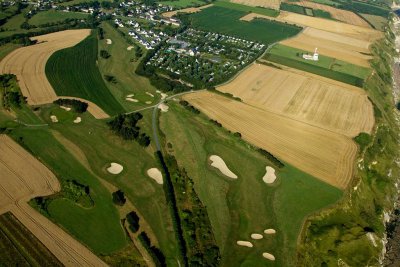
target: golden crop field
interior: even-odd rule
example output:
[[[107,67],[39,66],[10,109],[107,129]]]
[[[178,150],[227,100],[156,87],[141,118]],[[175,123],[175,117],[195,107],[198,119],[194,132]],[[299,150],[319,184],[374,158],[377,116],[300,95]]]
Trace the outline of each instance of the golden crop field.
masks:
[[[339,188],[345,188],[350,180],[352,176],[357,148],[356,144],[349,138],[343,135],[304,123],[278,114],[255,107],[248,104],[227,98],[223,96],[204,91],[183,96],[183,99],[188,101],[194,106],[209,117],[218,121],[226,128],[233,132],[240,132],[243,139],[256,146],[264,149],[283,160],[312,175],[330,184]]]
[[[52,54],[58,50],[76,45],[90,34],[91,29],[81,29],[79,30],[69,30],[33,37],[32,40],[37,40],[37,44],[20,48],[15,50],[6,56],[0,63],[0,74],[12,73],[16,75],[23,95],[27,98],[28,105],[37,105],[51,103],[62,96],[57,96],[46,76],[45,71],[46,63]],[[89,104],[88,111],[97,118],[106,118],[109,116],[106,113],[94,104],[86,100],[83,100]]]
[[[281,1],[279,0],[231,0],[229,1],[234,3],[251,6],[258,7],[270,8],[272,9],[279,10]]]
[[[206,5],[198,7],[193,7],[176,10],[163,13],[162,16],[168,18],[170,18],[174,16],[178,13],[195,13],[201,11],[203,9],[213,6],[213,4],[210,4]]]
[[[31,207],[27,202],[34,197],[51,195],[60,191],[60,185],[57,179],[51,171],[6,135],[0,135],[0,214],[11,211],[24,226],[33,234],[66,266],[106,266],[102,261],[84,246],[74,239],[60,228]]]
[[[242,99],[245,103],[315,126],[331,131],[351,137],[357,136],[361,132],[365,132],[370,133],[374,124],[373,106],[369,100],[366,92],[359,88],[316,75],[282,66],[283,70],[259,64],[253,64],[231,82],[218,88],[218,90],[230,93]]]

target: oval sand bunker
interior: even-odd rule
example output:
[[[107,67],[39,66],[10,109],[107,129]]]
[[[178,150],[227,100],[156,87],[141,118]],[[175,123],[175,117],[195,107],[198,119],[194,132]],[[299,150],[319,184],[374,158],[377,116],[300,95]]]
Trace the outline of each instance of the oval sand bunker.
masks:
[[[268,229],[264,230],[264,233],[267,234],[275,234],[276,232],[276,230],[272,229]]]
[[[107,168],[107,171],[112,174],[118,174],[122,172],[123,168],[123,166],[117,163],[112,162],[110,165],[111,165],[111,166]]]
[[[266,252],[262,254],[264,258],[269,259],[267,260],[275,261],[275,258],[272,254],[268,253],[267,254]]]
[[[76,123],[80,123],[82,121],[81,117],[78,117],[72,122]]]
[[[50,118],[53,123],[57,123],[58,121],[57,117],[55,115],[51,115]]]
[[[163,179],[161,171],[157,168],[152,168],[148,170],[147,171],[147,175],[151,178],[155,180],[158,184],[163,184]]]
[[[158,107],[162,112],[166,112],[170,109],[169,108],[166,104],[162,103],[158,105]]]
[[[223,174],[228,177],[233,179],[237,179],[238,178],[236,174],[231,171],[227,166],[222,158],[216,155],[211,155],[210,158],[211,162],[212,160],[211,166],[212,166],[220,170],[222,174]]]
[[[253,244],[251,242],[247,241],[237,241],[237,245],[242,246],[243,246],[251,248],[253,247]]]
[[[269,166],[267,166],[266,169],[266,173],[263,178],[263,181],[268,184],[269,184],[273,183],[276,179],[275,169]]]
[[[264,238],[263,237],[263,235],[255,233],[253,233],[252,235],[251,233],[251,238],[257,240]]]

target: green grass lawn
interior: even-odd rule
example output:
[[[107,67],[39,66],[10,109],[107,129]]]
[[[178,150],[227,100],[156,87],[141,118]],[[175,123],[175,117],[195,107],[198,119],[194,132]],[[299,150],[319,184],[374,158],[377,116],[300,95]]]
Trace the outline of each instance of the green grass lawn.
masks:
[[[53,171],[59,179],[73,179],[81,183],[90,187],[90,194],[94,202],[94,207],[90,208],[83,208],[68,199],[58,198],[50,202],[48,208],[49,214],[52,220],[59,224],[71,234],[90,248],[96,253],[101,254],[109,254],[122,248],[128,243],[124,232],[120,224],[119,215],[112,201],[110,193],[102,185],[77,159],[73,157],[67,149],[56,140],[47,128],[19,128],[12,131],[11,135],[15,140],[19,140],[22,136],[24,146],[35,156],[39,158],[48,167]]]
[[[106,59],[99,57],[98,62],[99,71],[103,74],[116,76],[117,84],[107,84],[111,92],[119,103],[123,106],[125,110],[133,110],[142,107],[153,105],[159,101],[159,94],[156,93],[156,88],[154,88],[146,77],[140,76],[135,73],[136,68],[141,59],[134,61],[135,57],[135,49],[127,50],[130,45],[120,33],[120,32],[108,23],[106,21],[100,25],[104,30],[104,40],[99,40],[99,50],[105,50],[112,56]],[[126,96],[133,93],[135,99],[139,100],[139,103],[130,102],[125,100]],[[106,44],[106,39],[112,39],[112,44],[110,45]],[[149,96],[146,92],[151,93],[154,97]],[[151,101],[151,104],[146,104],[147,101]]]
[[[89,15],[85,13],[71,12],[66,12],[51,10],[47,10],[49,11],[43,11],[38,13],[31,18],[28,22],[32,25],[40,25],[44,24],[51,23],[61,22],[67,19],[86,19]]]
[[[228,0],[220,0],[222,1],[217,1],[212,4],[216,6],[228,8],[233,10],[242,11],[248,13],[252,12],[255,13],[262,15],[273,17],[277,17],[279,15],[279,11],[272,9],[260,7],[256,7],[244,5],[233,3]]]
[[[91,35],[74,47],[68,48],[55,52],[49,59],[46,65],[46,76],[58,95],[63,96],[74,96],[89,100],[95,103],[107,113],[113,115],[124,111],[123,107],[118,103],[110,92],[97,66],[98,54],[98,43],[96,31],[93,31]]]
[[[297,239],[303,221],[307,215],[335,202],[342,196],[341,191],[314,178],[288,165],[282,169],[278,171],[278,180],[272,185],[265,184],[262,180],[268,161],[247,144],[235,137],[227,131],[214,125],[203,115],[194,115],[173,101],[169,101],[170,111],[161,115],[160,121],[161,129],[166,137],[165,142],[171,144],[173,148],[164,148],[169,153],[174,154],[180,164],[194,181],[196,191],[207,210],[222,257],[222,266],[293,266]],[[221,156],[232,171],[238,175],[239,179],[233,180],[225,177],[209,165],[208,157],[213,154]],[[236,240],[250,240],[251,233],[259,233],[268,228],[273,228],[277,230],[277,235],[267,236],[261,240],[253,241],[255,247],[251,249],[236,246]],[[276,256],[276,262],[270,262],[262,258],[262,252],[269,252]]]
[[[239,19],[247,14],[245,11],[241,11],[219,6],[212,6],[190,16],[191,23],[193,27],[208,31],[209,31],[236,36],[242,38],[267,44],[273,43],[284,39],[293,36],[299,32],[301,28],[277,22],[264,19],[256,19],[249,22],[241,21]]]
[[[178,8],[183,8],[195,6],[199,6],[207,4],[207,3],[200,0],[180,0],[176,1],[158,1],[157,3],[164,5],[171,6]]]
[[[312,73],[336,80],[357,86],[362,86],[363,80],[367,78],[371,72],[371,69],[355,65],[350,63],[325,56],[320,54],[318,61],[305,60],[301,57],[303,53],[307,53],[311,55],[312,53],[302,50],[278,44],[269,50],[268,54],[265,57],[267,60],[291,67]]]
[[[14,50],[20,47],[21,47],[21,45],[10,43],[6,43],[8,44],[1,45],[0,48],[0,61],[6,56]]]
[[[178,256],[175,237],[171,223],[170,214],[166,202],[163,187],[159,185],[147,176],[146,172],[149,168],[158,167],[154,155],[154,150],[150,147],[143,149],[137,142],[129,141],[124,141],[112,133],[108,128],[104,121],[94,119],[90,114],[86,113],[82,114],[82,122],[78,124],[72,123],[65,113],[69,113],[59,108],[52,105],[42,109],[41,115],[50,125],[50,129],[57,131],[64,137],[79,147],[86,157],[91,169],[95,175],[107,181],[123,191],[128,198],[143,216],[143,219],[147,221],[158,241],[159,246],[165,255],[169,264],[175,264]],[[107,172],[106,169],[112,161],[123,165],[124,169],[122,173],[118,175],[113,175]],[[148,127],[142,124],[149,124],[151,112],[143,113],[144,119],[138,124],[147,134],[151,134]],[[50,123],[50,114],[54,114],[54,112],[64,113],[63,118],[59,123]],[[60,205],[66,205],[66,203],[56,203]]]

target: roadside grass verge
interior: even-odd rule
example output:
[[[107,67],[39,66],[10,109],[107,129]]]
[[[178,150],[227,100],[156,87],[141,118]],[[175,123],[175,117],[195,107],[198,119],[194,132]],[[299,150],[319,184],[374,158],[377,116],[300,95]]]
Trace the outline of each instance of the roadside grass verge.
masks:
[[[47,78],[57,94],[61,96],[71,96],[83,98],[93,102],[111,116],[124,111],[123,107],[118,103],[110,92],[101,75],[97,66],[97,60],[98,42],[95,30],[88,37],[74,47],[68,48],[56,52],[49,58],[45,69]]]
[[[206,207],[216,240],[222,255],[221,266],[235,266],[239,263],[243,266],[292,266],[294,262],[297,240],[303,222],[308,215],[336,202],[343,195],[340,190],[324,183],[286,164],[284,168],[277,170],[277,181],[271,185],[265,184],[262,179],[267,165],[274,166],[248,144],[224,129],[217,126],[202,114],[196,115],[172,101],[168,101],[169,111],[161,115],[160,120],[161,131],[165,134],[164,149],[167,153],[174,155],[181,167],[185,169],[188,175],[194,182],[194,188],[200,199]],[[236,181],[226,177],[210,165],[208,157],[215,154],[221,156],[228,166],[239,177]],[[261,240],[251,240],[250,235],[254,233],[261,233],[269,227],[278,230],[276,235],[266,236]],[[236,245],[236,240],[247,240],[252,241],[255,247],[250,250]],[[272,263],[262,258],[262,252],[269,252],[276,256],[276,261]]]

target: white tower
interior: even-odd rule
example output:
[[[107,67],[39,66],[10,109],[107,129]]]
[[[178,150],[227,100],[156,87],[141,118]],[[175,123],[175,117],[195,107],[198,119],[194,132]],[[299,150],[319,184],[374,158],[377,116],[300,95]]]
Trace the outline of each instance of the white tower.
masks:
[[[316,47],[313,55],[313,59],[314,61],[318,61],[319,60],[319,56],[317,50],[317,49]]]

